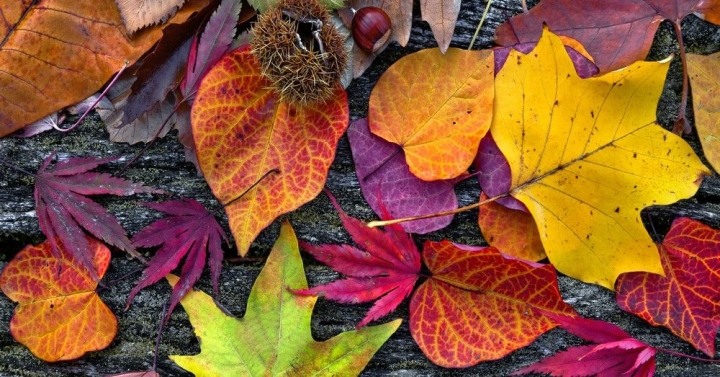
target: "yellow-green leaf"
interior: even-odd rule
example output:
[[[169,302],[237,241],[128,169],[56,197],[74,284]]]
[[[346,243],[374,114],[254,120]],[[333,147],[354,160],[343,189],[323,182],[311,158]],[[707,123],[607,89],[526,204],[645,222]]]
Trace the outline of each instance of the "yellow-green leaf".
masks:
[[[401,323],[400,319],[382,325],[365,327],[359,330],[345,332],[323,342],[316,342],[312,337],[310,329],[312,310],[318,297],[293,295],[288,289],[304,289],[308,287],[294,231],[286,221],[282,226],[280,235],[250,293],[245,316],[239,319],[229,315],[216,306],[211,297],[199,291],[192,291],[180,302],[187,312],[201,344],[201,353],[194,356],[173,355],[169,357],[183,368],[199,376],[334,376],[359,374],[374,354],[395,331]],[[177,278],[171,275],[168,279],[173,285]]]
[[[402,147],[411,172],[419,178],[428,181],[454,178],[465,172],[472,162],[477,152],[480,140],[488,131],[492,119],[494,63],[492,51],[470,51],[451,48],[443,55],[437,47],[421,51],[404,57],[394,64],[384,73],[371,93],[369,106],[368,123],[372,133]]]
[[[502,152],[510,163],[512,174],[511,194],[526,205],[535,218],[548,257],[558,270],[570,276],[612,289],[619,273],[634,271],[663,272],[657,251],[640,218],[640,211],[647,206],[667,204],[693,196],[708,171],[685,141],[655,124],[655,112],[670,62],[638,62],[624,69],[588,79],[579,78],[559,38],[546,30],[536,48],[526,55],[513,51],[496,78],[495,112],[491,132]]]

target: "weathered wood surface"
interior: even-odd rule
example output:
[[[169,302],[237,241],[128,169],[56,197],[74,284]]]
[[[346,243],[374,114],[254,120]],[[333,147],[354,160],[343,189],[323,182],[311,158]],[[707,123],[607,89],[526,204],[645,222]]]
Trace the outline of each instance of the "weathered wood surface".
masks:
[[[117,252],[105,279],[108,288],[99,293],[119,318],[119,335],[108,349],[90,354],[77,361],[49,364],[39,361],[10,337],[8,325],[15,305],[0,294],[0,376],[90,376],[147,369],[151,366],[160,311],[171,290],[166,284],[159,284],[143,291],[128,312],[123,311],[127,295],[138,276],[128,274],[141,268],[141,264]],[[455,375],[502,376],[581,341],[561,330],[550,331],[535,342],[503,359],[460,371],[437,368],[425,358],[410,336],[406,321],[369,364],[363,375]],[[42,159],[55,150],[61,156],[133,156],[141,147],[109,143],[106,132],[97,117],[91,117],[80,129],[65,135],[52,132],[30,139],[0,138],[0,158],[29,171],[36,171]],[[191,164],[183,162],[183,150],[172,135],[156,144],[125,174],[127,178],[186,197],[194,198],[213,208],[217,205],[203,180],[197,177]],[[23,245],[43,241],[34,212],[32,178],[0,166],[0,267],[4,266]],[[564,299],[583,315],[616,323],[640,339],[652,345],[700,356],[692,347],[661,328],[653,328],[637,318],[621,311],[614,302],[612,292],[561,276],[560,285]],[[279,229],[277,222],[257,239],[249,255],[261,260],[225,263],[221,279],[221,303],[235,315],[242,316],[250,287],[262,266],[262,260],[273,243]],[[406,49],[395,45],[384,52],[369,71],[348,88],[352,119],[366,115],[370,90],[381,74],[395,61],[406,54],[436,45],[427,24],[419,21],[417,3],[411,39]],[[659,234],[663,234],[674,217],[688,216],[720,228],[720,179],[714,175],[706,179],[696,197],[670,206],[646,209]],[[328,200],[323,195],[288,216],[299,237],[313,242],[345,243],[350,242]],[[348,214],[368,220],[375,217],[361,196],[346,138],[341,141],[327,184]],[[164,333],[159,349],[157,369],[162,376],[184,376],[189,375],[168,359],[167,354],[195,354],[200,350],[184,311],[177,309]],[[317,339],[325,339],[354,327],[369,306],[346,306],[319,300],[313,315],[312,332]],[[160,215],[140,206],[139,202],[157,199],[148,194],[128,198],[102,197],[96,198],[116,215],[130,235]],[[720,29],[690,16],[684,24],[688,49],[694,52],[707,53],[720,50]],[[662,355],[658,359],[658,376],[720,376],[720,366]],[[483,244],[476,222],[477,211],[459,214],[448,229],[415,240],[448,238],[456,242],[479,245]],[[452,45],[466,49],[486,3],[474,0],[464,2]],[[679,64],[674,63],[658,113],[661,124],[669,127],[677,111],[680,89]],[[519,0],[495,1],[476,48],[485,48],[491,45],[492,30],[503,20],[519,11]],[[678,50],[671,29],[665,24],[658,34],[652,56],[658,59]],[[336,277],[332,271],[309,258],[304,258],[310,285],[326,282]],[[456,188],[462,205],[476,201],[479,193],[477,185],[467,181]],[[388,318],[408,318],[407,302]],[[208,277],[204,275],[199,288],[211,293]],[[701,155],[696,136],[688,134],[687,138]],[[120,163],[109,165],[108,171],[117,171]]]

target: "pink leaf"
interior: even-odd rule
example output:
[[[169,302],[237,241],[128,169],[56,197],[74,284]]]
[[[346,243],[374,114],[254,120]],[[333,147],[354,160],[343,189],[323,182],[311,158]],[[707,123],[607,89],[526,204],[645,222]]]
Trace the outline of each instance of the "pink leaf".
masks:
[[[322,295],[329,299],[346,303],[359,303],[371,301],[379,298],[364,318],[357,326],[359,328],[391,312],[410,294],[417,279],[421,266],[420,255],[411,237],[403,231],[399,225],[391,225],[386,227],[384,232],[376,228],[370,228],[360,221],[347,215],[341,208],[333,196],[328,191],[327,193],[339,213],[344,226],[355,242],[363,247],[364,251],[348,245],[312,245],[301,242],[301,247],[316,258],[336,270],[348,276],[347,278],[309,289],[293,290],[294,293],[304,295]]]
[[[520,375],[532,373],[544,373],[553,376],[577,376],[594,375],[602,377],[627,376],[640,377],[645,376],[649,377],[653,375],[655,370],[655,359],[656,349],[632,337],[617,326],[603,321],[587,319],[580,317],[559,316],[548,312],[542,312],[546,316],[559,323],[562,328],[571,333],[598,344],[573,347],[513,373],[512,375]]]

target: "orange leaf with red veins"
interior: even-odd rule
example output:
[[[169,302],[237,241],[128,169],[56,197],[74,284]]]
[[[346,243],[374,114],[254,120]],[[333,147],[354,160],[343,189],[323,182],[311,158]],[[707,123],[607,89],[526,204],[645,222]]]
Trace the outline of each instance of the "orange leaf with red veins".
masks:
[[[0,27],[0,73],[0,87],[4,89],[0,94],[0,137],[9,134],[57,110],[85,99],[103,86],[109,78],[123,66],[127,60],[131,65],[162,37],[162,27],[149,28],[128,39],[114,0],[67,0],[21,1],[13,0],[0,2],[0,12],[4,21]],[[190,0],[168,23],[182,23],[191,15],[208,4],[208,0]]]
[[[456,368],[472,366],[483,361],[500,359],[515,350],[532,343],[538,336],[558,325],[536,310],[564,315],[576,315],[572,307],[562,301],[557,284],[555,270],[551,265],[542,265],[505,256],[492,247],[482,248],[457,245],[445,240],[438,243],[429,241],[424,244],[423,260],[433,275],[416,290],[410,304],[410,332],[426,356],[437,365]]]
[[[538,230],[535,221],[530,213],[506,207],[496,202],[492,202],[484,205],[479,208],[478,224],[484,237],[490,246],[494,247],[504,253],[515,257],[532,261],[538,261],[546,258]],[[480,202],[489,199],[485,193],[481,193]]]
[[[117,320],[113,313],[101,300],[95,291],[97,283],[82,266],[72,259],[71,254],[61,248],[61,259],[55,257],[49,241],[35,246],[30,245],[21,250],[6,266],[0,275],[0,289],[12,300],[19,304],[10,323],[10,332],[15,340],[26,346],[36,357],[49,362],[77,359],[87,352],[103,349],[109,345],[117,333]],[[110,250],[103,243],[88,237],[94,255],[93,260],[98,276],[102,277],[107,269],[111,258]]]
[[[449,46],[454,32],[455,26],[460,9],[461,0],[423,0],[421,3],[421,9],[422,19],[429,24],[433,32],[435,38],[442,52],[445,53]]]
[[[382,76],[372,91],[369,102],[368,124],[372,133],[403,148],[411,172],[419,178],[427,181],[455,178],[467,170],[477,153],[480,140],[487,132],[492,121],[494,90],[494,59],[492,51],[470,51],[451,48],[443,55],[438,48],[420,51],[404,57],[391,66]]]
[[[633,272],[620,275],[617,282],[617,302],[622,309],[632,313],[657,326],[661,325],[669,329],[674,333],[711,357],[715,355],[715,341],[720,323],[720,238],[720,232],[690,218],[679,218],[674,221],[662,244],[659,245],[662,265],[667,277],[641,272]]]
[[[315,197],[323,189],[329,167],[334,158],[337,142],[348,126],[349,116],[346,93],[339,87],[336,95],[324,103],[302,107],[280,101],[277,93],[269,89],[270,84],[260,73],[260,66],[247,45],[226,55],[210,70],[201,83],[191,114],[191,118],[199,165],[214,194],[226,207],[231,230],[235,238],[239,254],[245,255],[256,236],[278,216],[294,210]],[[263,178],[265,173],[277,170]]]

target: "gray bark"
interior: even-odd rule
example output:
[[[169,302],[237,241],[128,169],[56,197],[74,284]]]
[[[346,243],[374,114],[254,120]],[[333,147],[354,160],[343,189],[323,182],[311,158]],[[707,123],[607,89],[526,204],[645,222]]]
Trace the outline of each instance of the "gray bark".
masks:
[[[142,268],[140,263],[117,252],[104,280],[109,287],[99,293],[119,319],[119,333],[110,347],[75,361],[47,364],[35,358],[9,335],[9,323],[15,304],[0,294],[0,376],[91,376],[147,369],[151,366],[161,308],[171,294],[167,284],[161,283],[142,291],[129,311],[123,311],[125,301],[139,274],[129,274]],[[552,330],[530,345],[498,361],[486,362],[464,370],[442,369],[428,361],[410,336],[407,323],[408,308],[407,301],[388,318],[405,318],[404,324],[376,355],[362,374],[368,376],[395,375],[455,375],[502,376],[571,346],[581,344],[579,339],[561,330]],[[34,173],[44,158],[54,151],[63,156],[133,156],[141,147],[110,143],[98,116],[91,116],[79,129],[68,134],[50,132],[30,139],[0,138],[0,158]],[[218,206],[203,179],[198,177],[192,164],[184,162],[182,148],[172,133],[155,144],[124,174],[126,178],[185,197],[193,198],[212,208]],[[33,178],[0,165],[0,269],[26,244],[36,244],[43,240],[34,211]],[[665,329],[653,327],[618,308],[610,291],[561,276],[559,280],[563,297],[583,315],[616,323],[634,336],[652,345],[702,357],[700,353]],[[250,287],[262,267],[262,261],[277,237],[279,226],[278,220],[253,243],[249,256],[257,258],[241,261],[229,260],[224,263],[219,301],[235,315],[242,316]],[[348,88],[352,120],[366,115],[370,90],[383,72],[402,56],[436,44],[428,25],[420,20],[416,3],[411,41],[404,49],[394,44],[380,56],[369,70]],[[644,211],[644,219],[651,219],[657,234],[664,234],[675,217],[688,216],[720,229],[720,178],[715,174],[705,179],[696,197],[666,207],[653,207]],[[321,195],[297,211],[287,215],[300,238],[313,242],[346,243],[350,241],[328,199]],[[326,184],[349,215],[369,220],[375,217],[361,196],[347,140],[342,138]],[[201,350],[183,310],[177,308],[164,332],[158,352],[157,371],[163,376],[183,376],[190,375],[167,358],[168,354],[196,354]],[[340,305],[320,299],[314,310],[312,330],[316,339],[321,340],[354,328],[370,305]],[[103,197],[95,198],[110,210],[131,235],[161,215],[137,203],[159,199],[150,195],[139,195],[129,198]],[[448,228],[430,235],[415,237],[416,241],[449,239],[461,244],[485,245],[477,226],[477,211],[470,211],[457,216]],[[708,53],[720,50],[720,29],[691,15],[683,24],[689,52]],[[658,376],[720,376],[720,366],[658,354]],[[678,110],[681,87],[680,65],[675,59],[658,112],[659,123],[670,129]],[[486,3],[477,0],[463,2],[452,45],[466,49]],[[519,1],[495,0],[475,48],[490,48],[493,30],[500,22],[519,11]],[[650,59],[657,59],[678,51],[672,29],[665,23],[657,35]],[[333,280],[338,275],[308,257],[304,260],[310,286]],[[456,190],[462,206],[475,202],[480,194],[476,184],[464,181]],[[208,276],[204,275],[197,288],[212,293]],[[694,133],[685,137],[702,157],[702,153]],[[116,171],[123,161],[109,165],[106,171]],[[236,250],[227,250],[227,256],[232,257]]]

